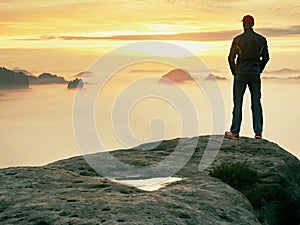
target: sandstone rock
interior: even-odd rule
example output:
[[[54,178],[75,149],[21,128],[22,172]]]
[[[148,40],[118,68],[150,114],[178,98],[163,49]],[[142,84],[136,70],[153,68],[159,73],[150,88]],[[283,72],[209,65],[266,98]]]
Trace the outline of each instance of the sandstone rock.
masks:
[[[297,224],[297,208],[289,214],[289,219],[284,213],[287,207],[298,203],[300,198],[299,187],[300,165],[299,160],[275,144],[264,140],[255,140],[243,137],[239,142],[225,139],[219,152],[212,165],[205,171],[199,171],[198,166],[209,138],[209,136],[199,137],[197,147],[190,161],[178,172],[174,176],[184,178],[156,191],[148,192],[132,187],[113,182],[98,175],[85,161],[82,156],[59,161],[42,167],[28,167],[8,168],[0,170],[0,224],[7,224],[206,224],[240,224]],[[236,190],[218,179],[209,176],[208,171],[215,166],[225,162],[235,162],[248,159],[253,169],[258,172],[260,180],[257,184],[248,187],[242,190]],[[144,151],[148,144],[136,149],[115,151],[111,153],[117,158],[132,165],[151,165],[157,163],[172,153],[179,139],[164,141],[153,150]],[[255,202],[251,197],[251,192],[258,196]],[[245,196],[251,199],[254,208]]]

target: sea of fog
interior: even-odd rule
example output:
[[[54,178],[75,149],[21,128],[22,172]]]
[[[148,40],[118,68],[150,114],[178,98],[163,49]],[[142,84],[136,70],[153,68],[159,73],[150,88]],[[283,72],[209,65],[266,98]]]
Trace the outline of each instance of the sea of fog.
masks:
[[[224,124],[218,124],[226,130],[230,127],[232,104],[232,85],[231,80],[218,82],[217,91],[214,84],[211,90],[221,93],[224,110],[213,114],[210,107],[212,99],[208,100],[204,91],[196,85],[183,84],[181,89],[175,88],[168,84],[157,84],[158,79],[153,81],[136,84],[132,83],[125,86],[116,82],[106,86],[100,91],[98,85],[86,84],[84,90],[80,90],[80,96],[88,97],[93,92],[91,96],[96,96],[96,101],[92,101],[90,108],[83,102],[85,98],[80,98],[76,90],[67,90],[65,85],[35,85],[27,90],[20,90],[0,91],[0,148],[1,154],[0,167],[43,165],[57,160],[88,153],[89,150],[78,148],[76,139],[80,138],[92,143],[89,133],[85,131],[85,123],[80,123],[81,117],[77,115],[82,113],[82,122],[88,115],[94,115],[94,125],[103,148],[108,150],[131,147],[146,142],[162,139],[168,139],[179,136],[207,135],[213,133],[214,115],[218,115],[225,118]],[[265,124],[264,129],[264,138],[277,143],[291,153],[300,158],[299,129],[300,125],[299,84],[285,83],[278,83],[270,81],[263,81],[263,103]],[[250,96],[247,90],[244,102],[244,113],[241,136],[253,137],[251,112],[250,107]],[[83,129],[80,137],[74,135],[73,118],[73,104],[76,104],[77,114],[75,120],[76,125],[75,129]],[[91,146],[91,152],[97,152],[97,146]],[[189,124],[190,130],[185,128],[184,124]],[[190,113],[190,109],[195,111]]]

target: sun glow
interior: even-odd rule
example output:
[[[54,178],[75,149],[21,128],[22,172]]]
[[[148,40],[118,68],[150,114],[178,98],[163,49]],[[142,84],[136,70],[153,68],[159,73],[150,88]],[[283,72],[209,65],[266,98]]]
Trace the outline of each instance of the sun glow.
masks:
[[[172,43],[177,45],[186,49],[195,55],[201,55],[210,52],[212,50],[208,43],[203,42],[199,42],[185,41],[173,41]]]

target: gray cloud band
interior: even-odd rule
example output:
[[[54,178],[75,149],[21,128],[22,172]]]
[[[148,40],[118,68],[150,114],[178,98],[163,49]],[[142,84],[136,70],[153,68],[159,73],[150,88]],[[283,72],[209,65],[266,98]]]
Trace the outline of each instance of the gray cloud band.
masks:
[[[56,39],[70,41],[68,40],[85,41],[113,40],[124,41],[144,41],[149,40],[168,41],[172,40],[179,41],[227,41],[233,37],[241,33],[241,30],[220,30],[222,31],[204,32],[192,32],[188,33],[166,34],[151,34],[143,35],[139,34],[127,35],[103,36],[50,36],[48,35],[35,38],[19,39],[12,39],[15,40],[35,41],[50,40],[54,40]],[[300,25],[286,27],[284,28],[256,28],[257,31],[269,37],[286,37],[284,36],[293,37],[298,37],[300,34]]]
[[[119,70],[129,65],[142,62],[158,62],[189,70],[190,66],[193,65],[193,71],[203,71],[195,73],[191,71],[191,75],[195,78],[207,75],[209,71],[208,67],[196,56],[190,52],[176,45],[164,42],[152,41],[145,41],[126,45],[116,49],[104,55],[92,64],[88,70],[92,72],[95,76],[83,77],[84,81],[96,84],[88,87],[87,91],[78,91],[75,96],[73,108],[73,128],[78,147],[88,164],[98,173],[102,176],[107,178],[134,177],[168,177],[173,175],[185,166],[192,156],[197,146],[198,141],[198,137],[186,138],[197,134],[199,129],[198,115],[189,96],[182,88],[178,87],[174,90],[180,94],[175,95],[150,86],[146,88],[137,97],[135,91],[133,91],[136,87],[149,82],[152,78],[142,78],[125,87],[118,95],[111,113],[112,123],[116,136],[123,144],[128,146],[139,143],[132,133],[128,126],[128,114],[137,102],[144,98],[151,96],[161,99],[169,103],[177,112],[181,120],[182,132],[174,151],[162,161],[154,165],[146,166],[133,166],[120,161],[113,156],[106,148],[100,135],[98,135],[95,123],[95,107],[99,94],[103,89],[111,77]],[[216,156],[219,150],[223,140],[223,135],[216,135],[223,133],[225,124],[225,113],[223,97],[219,88],[216,82],[203,82],[203,80],[195,79],[195,81],[206,97],[210,107],[213,121],[212,132],[202,158],[199,164],[199,170],[204,170],[210,165]],[[164,135],[165,130],[161,118],[156,118],[151,125],[158,126],[158,130],[163,130],[160,135]],[[172,52],[174,56],[189,56],[187,60],[179,60],[174,57],[164,57],[159,55]],[[123,113],[121,119],[125,121],[122,124],[114,119],[121,110]],[[149,145],[143,145],[143,148],[153,148],[159,144],[159,142]],[[184,106],[181,102],[185,102]]]

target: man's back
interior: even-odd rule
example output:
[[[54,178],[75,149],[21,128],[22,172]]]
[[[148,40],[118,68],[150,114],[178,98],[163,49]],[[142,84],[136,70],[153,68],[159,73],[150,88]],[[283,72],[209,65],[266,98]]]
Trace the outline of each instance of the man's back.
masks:
[[[268,47],[266,39],[261,35],[254,32],[252,28],[246,28],[244,33],[239,35],[234,38],[230,51],[229,58],[230,67],[233,73],[234,74],[257,75],[259,75],[263,70],[265,66],[269,59]],[[235,64],[235,58],[238,54],[237,62]]]

